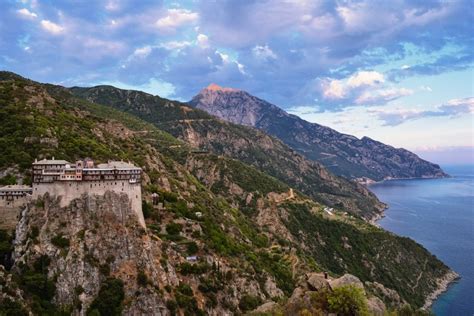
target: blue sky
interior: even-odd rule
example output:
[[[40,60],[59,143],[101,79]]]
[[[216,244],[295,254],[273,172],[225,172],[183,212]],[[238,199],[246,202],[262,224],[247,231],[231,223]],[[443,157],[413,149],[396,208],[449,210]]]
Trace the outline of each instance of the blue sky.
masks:
[[[474,27],[474,10],[472,1],[433,1],[425,0],[403,1],[312,1],[298,0],[259,1],[191,0],[185,1],[83,0],[2,0],[0,4],[0,67],[39,81],[61,84],[66,86],[108,84],[130,89],[142,90],[165,97],[186,101],[211,82],[248,91],[310,121],[317,122],[359,137],[365,135],[398,147],[405,147],[439,163],[468,162],[473,160],[474,91],[473,75]]]

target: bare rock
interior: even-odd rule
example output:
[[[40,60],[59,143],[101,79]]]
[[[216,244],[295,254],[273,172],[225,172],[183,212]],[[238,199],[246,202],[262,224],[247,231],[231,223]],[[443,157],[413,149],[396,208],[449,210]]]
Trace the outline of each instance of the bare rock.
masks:
[[[382,316],[385,314],[386,308],[386,307],[383,301],[379,298],[375,296],[373,296],[367,300],[367,303],[370,314],[376,316]]]
[[[342,277],[329,281],[330,286],[334,289],[335,288],[347,285],[353,285],[361,289],[365,292],[363,283],[360,280],[360,279],[353,275],[349,274],[344,274]]]
[[[278,304],[272,301],[271,301],[263,304],[254,310],[253,313],[268,313],[275,309],[276,306],[278,306]]]
[[[270,278],[267,278],[266,283],[265,281],[264,287],[265,291],[273,298],[280,298],[284,296],[284,294],[282,290],[278,288],[274,281]]]
[[[324,278],[324,274],[316,273],[312,273],[308,275],[307,284],[309,289],[314,291],[318,291],[324,289],[329,289],[330,287],[328,280]]]

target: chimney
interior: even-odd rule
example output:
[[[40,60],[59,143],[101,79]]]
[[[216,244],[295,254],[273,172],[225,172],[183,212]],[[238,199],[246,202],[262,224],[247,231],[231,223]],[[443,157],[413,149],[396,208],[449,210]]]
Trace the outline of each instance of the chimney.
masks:
[[[55,160],[55,157],[53,155],[52,160]]]

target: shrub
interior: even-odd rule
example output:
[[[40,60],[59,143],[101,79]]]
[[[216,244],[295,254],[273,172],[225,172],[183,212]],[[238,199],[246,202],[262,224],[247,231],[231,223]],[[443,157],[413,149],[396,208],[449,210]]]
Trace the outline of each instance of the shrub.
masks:
[[[87,315],[106,315],[120,315],[122,310],[122,302],[124,298],[124,286],[123,282],[119,279],[112,278],[108,278],[102,285],[97,296],[92,303],[87,311]]]
[[[31,229],[30,233],[29,231],[29,235],[28,237],[33,240],[35,240],[39,235],[39,228],[36,226],[32,226]]]
[[[2,178],[0,178],[0,185],[13,185],[17,183],[17,180],[16,176],[11,174],[8,174]]]
[[[243,312],[250,311],[254,309],[260,305],[262,301],[261,300],[260,298],[255,296],[249,295],[243,295],[239,303],[239,307]]]
[[[69,247],[70,244],[69,239],[63,237],[62,234],[59,234],[57,235],[51,239],[51,243],[57,247],[60,248],[65,248]]]
[[[161,191],[159,195],[163,197],[163,200],[169,202],[174,203],[178,201],[178,195],[175,193],[163,191]]]
[[[110,268],[109,264],[105,263],[107,264],[103,264],[99,266],[99,270],[101,274],[102,273],[105,276],[109,276],[110,274]]]
[[[187,262],[180,264],[179,269],[178,267],[179,272],[183,274],[183,275],[194,274],[202,274],[207,272],[210,268],[210,266],[206,263],[191,264]]]
[[[13,301],[10,298],[6,297],[6,298],[0,301],[0,315],[4,315],[6,316],[10,315],[21,316],[25,316],[29,315],[27,311],[24,308],[19,302]]]
[[[166,306],[170,311],[172,315],[176,313],[177,305],[176,301],[172,300],[167,300],[166,302]]]
[[[353,285],[347,285],[345,286],[337,287],[328,296],[329,311],[337,314],[342,316],[363,315],[368,315],[367,302],[363,290]]]
[[[197,253],[199,249],[196,243],[195,242],[191,242],[187,244],[187,251],[188,255],[193,255]]]
[[[181,232],[182,228],[182,225],[177,223],[171,223],[166,225],[166,230],[169,235],[177,235]]]
[[[12,249],[13,251],[12,242],[12,237],[4,230],[0,230],[0,265],[4,265],[8,270],[10,266],[10,256]]]
[[[187,284],[183,283],[180,283],[178,287],[177,286],[176,291],[184,295],[191,296],[193,296],[193,291],[191,287]]]
[[[139,271],[137,275],[137,284],[141,286],[146,287],[149,282],[147,275],[142,271]]]
[[[144,199],[142,202],[142,209],[143,215],[145,219],[150,218],[154,210],[152,205],[146,201]]]

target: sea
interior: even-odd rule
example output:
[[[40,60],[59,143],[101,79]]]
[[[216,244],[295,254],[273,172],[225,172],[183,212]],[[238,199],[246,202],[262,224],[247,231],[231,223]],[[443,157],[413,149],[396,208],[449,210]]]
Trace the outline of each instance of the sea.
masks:
[[[385,212],[385,217],[378,221],[379,225],[387,230],[403,236],[409,237],[421,244],[461,276],[460,280],[452,284],[433,304],[432,311],[436,316],[453,315],[474,316],[474,165],[441,166],[452,177],[439,179],[426,179],[392,180],[374,184],[369,187],[377,196],[380,200],[388,204],[389,208]]]

